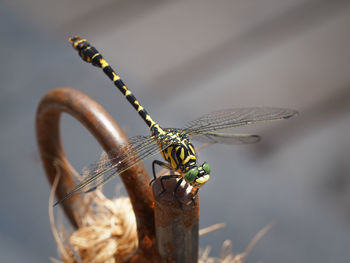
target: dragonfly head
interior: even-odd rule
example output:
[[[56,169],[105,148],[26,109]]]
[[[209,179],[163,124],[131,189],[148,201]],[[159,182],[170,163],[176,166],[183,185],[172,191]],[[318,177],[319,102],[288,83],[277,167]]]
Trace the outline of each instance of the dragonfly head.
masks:
[[[184,178],[186,182],[194,187],[199,188],[205,184],[210,178],[210,167],[208,163],[204,162],[201,166],[194,166],[185,173]]]

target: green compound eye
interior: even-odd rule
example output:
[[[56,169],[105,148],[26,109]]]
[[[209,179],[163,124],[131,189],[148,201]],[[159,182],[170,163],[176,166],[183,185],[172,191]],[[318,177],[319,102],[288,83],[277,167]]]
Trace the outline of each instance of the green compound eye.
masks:
[[[206,173],[206,174],[210,174],[210,167],[208,163],[203,163],[202,167],[203,169]]]
[[[198,168],[196,167],[191,169],[185,174],[184,178],[186,182],[190,183],[194,182],[197,177],[198,173]]]

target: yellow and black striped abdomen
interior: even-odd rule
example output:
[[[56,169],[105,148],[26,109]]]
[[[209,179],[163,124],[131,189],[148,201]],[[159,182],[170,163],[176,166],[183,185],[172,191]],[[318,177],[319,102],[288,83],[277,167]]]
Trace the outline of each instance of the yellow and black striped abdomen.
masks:
[[[152,119],[145,109],[141,106],[139,102],[132,93],[126,86],[119,76],[112,68],[99,52],[92,46],[88,43],[86,39],[82,39],[79,37],[75,37],[69,40],[75,49],[77,50],[81,58],[85,61],[97,67],[101,68],[108,77],[112,80],[114,84],[122,93],[131,104],[137,111],[141,117],[146,123],[151,130],[153,135],[161,132],[161,129],[159,127]]]

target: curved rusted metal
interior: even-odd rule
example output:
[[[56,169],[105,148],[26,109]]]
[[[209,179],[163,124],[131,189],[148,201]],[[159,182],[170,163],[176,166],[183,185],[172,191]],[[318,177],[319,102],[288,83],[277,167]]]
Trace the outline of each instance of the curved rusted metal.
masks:
[[[52,184],[57,173],[54,160],[59,160],[62,169],[61,176],[56,193],[57,198],[60,199],[74,186],[74,181],[71,175],[68,173],[70,165],[64,154],[60,138],[59,125],[61,113],[65,112],[73,116],[87,128],[94,136],[106,152],[115,151],[121,151],[123,147],[128,141],[127,137],[106,111],[98,104],[86,95],[76,90],[69,88],[57,88],[50,91],[43,97],[38,106],[36,118],[36,126],[37,138],[41,157],[49,182]],[[121,174],[121,177],[130,198],[136,216],[139,244],[139,250],[131,261],[136,262],[158,262],[153,260],[158,257],[155,242],[155,233],[152,191],[149,186],[149,178],[145,169],[142,163],[134,166]],[[66,214],[73,226],[77,227],[78,218],[83,216],[82,199],[78,194],[61,203]]]
[[[159,254],[162,262],[169,262],[180,263],[184,262],[189,263],[193,263],[198,262],[199,225],[199,209],[198,194],[193,201],[193,193],[190,191],[192,187],[186,184],[181,184],[176,193],[176,199],[173,191],[179,179],[168,179],[163,181],[166,190],[164,193],[160,181],[160,177],[158,177],[153,184],[152,188],[155,201],[155,221],[157,245]]]

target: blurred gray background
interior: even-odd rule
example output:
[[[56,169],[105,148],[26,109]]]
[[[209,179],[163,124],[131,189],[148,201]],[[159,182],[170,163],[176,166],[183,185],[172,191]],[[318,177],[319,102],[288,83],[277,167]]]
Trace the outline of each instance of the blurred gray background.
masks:
[[[48,91],[58,86],[68,86],[83,91],[104,106],[129,135],[148,134],[146,126],[101,71],[83,62],[67,42],[68,36],[83,35],[100,50],[155,119],[165,126],[181,127],[184,123],[205,113],[223,108],[258,106],[286,107],[298,110],[301,116],[292,120],[249,127],[242,130],[261,134],[264,140],[257,145],[234,146],[213,145],[200,152],[200,161],[208,161],[212,168],[212,179],[200,192],[200,226],[204,227],[220,222],[227,222],[226,228],[201,237],[201,247],[212,246],[212,256],[218,256],[222,242],[227,239],[232,240],[234,252],[242,252],[256,233],[271,221],[277,223],[262,239],[247,258],[247,262],[350,262],[350,142],[349,137],[350,115],[350,1],[294,0],[217,1],[203,0],[182,1],[140,0],[76,0],[46,1],[2,0],[0,4],[0,43],[1,53],[0,76],[0,139],[1,143],[0,226],[0,262],[48,262],[50,256],[57,257],[56,245],[51,233],[48,217],[49,186],[40,163],[36,142],[34,124],[36,107],[41,97]],[[70,116],[63,116],[62,133],[66,152],[73,165],[79,170],[99,157],[101,149],[88,132]],[[106,186],[106,193],[112,198],[118,179]],[[149,160],[146,164],[150,172]]]

